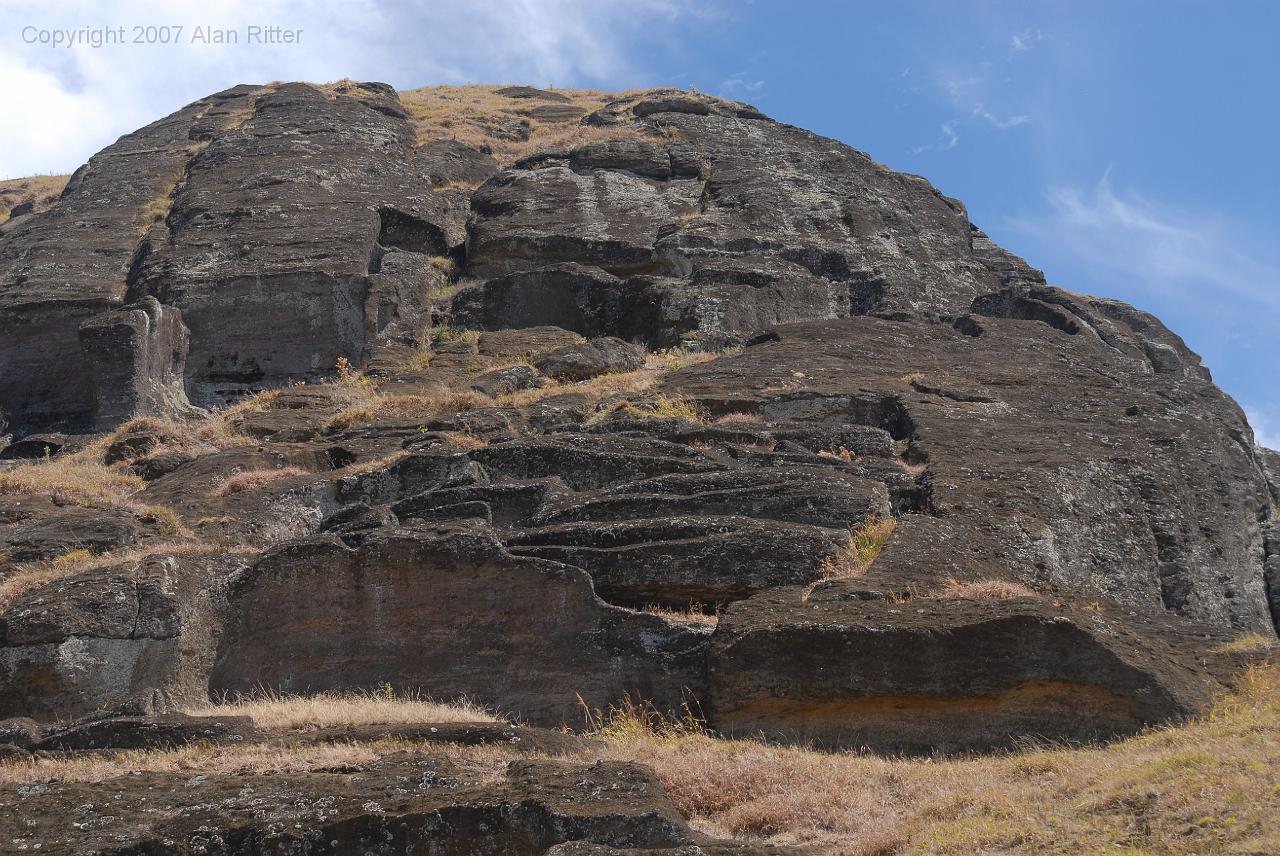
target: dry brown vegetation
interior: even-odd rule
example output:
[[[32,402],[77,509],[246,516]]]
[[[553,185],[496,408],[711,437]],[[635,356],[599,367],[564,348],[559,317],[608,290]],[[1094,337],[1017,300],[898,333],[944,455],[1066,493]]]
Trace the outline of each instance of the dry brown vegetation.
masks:
[[[0,181],[0,224],[9,220],[13,208],[28,202],[33,203],[33,212],[37,213],[46,210],[54,204],[69,180],[70,175],[39,175],[29,177]]]
[[[403,747],[351,744],[297,746],[247,745],[214,746],[197,744],[177,749],[158,751],[131,750],[113,755],[88,755],[40,758],[32,761],[0,763],[0,784],[21,784],[49,780],[99,782],[138,772],[186,772],[203,774],[244,775],[305,772],[318,769],[364,765],[378,760],[388,749]]]
[[[1275,638],[1270,638],[1259,633],[1247,633],[1218,647],[1217,650],[1222,653],[1250,654],[1262,652],[1274,648],[1279,644]]]
[[[47,495],[60,504],[123,509],[154,525],[162,535],[186,534],[181,521],[171,509],[142,502],[134,497],[144,484],[139,477],[108,467],[102,463],[100,450],[96,444],[83,452],[23,464],[0,473],[0,495],[21,496]]]
[[[948,577],[936,596],[946,599],[1005,600],[1039,597],[1036,592],[1023,584],[1010,581],[993,579],[962,581]]]
[[[896,520],[891,517],[880,517],[874,515],[851,531],[848,544],[845,548],[826,558],[820,568],[820,577],[827,580],[838,579],[851,579],[863,576],[878,556],[883,546],[888,541],[896,526]]]
[[[434,701],[428,697],[414,694],[397,694],[385,690],[377,693],[324,693],[312,696],[293,696],[270,693],[219,703],[188,707],[184,713],[201,716],[236,715],[250,717],[257,728],[267,731],[286,731],[343,726],[358,726],[390,724],[477,722],[498,722],[503,721],[484,708],[465,700],[446,704]]]
[[[707,613],[695,605],[691,605],[686,609],[677,609],[655,605],[647,605],[640,611],[658,616],[670,621],[691,624],[703,624],[711,626],[717,625],[719,621],[719,615],[715,613]]]
[[[552,123],[540,122],[521,113],[540,105],[559,102],[512,98],[498,94],[499,86],[470,85],[429,87],[400,92],[400,98],[414,125],[418,139],[453,139],[475,148],[487,147],[500,164],[510,164],[529,154],[549,147],[577,145],[600,140],[639,136],[639,131],[630,127],[604,128],[581,125],[577,120]],[[555,92],[570,99],[570,104],[589,112],[595,111],[618,96],[614,93],[592,90],[556,89]],[[527,127],[527,139],[518,139],[522,132]]]
[[[209,492],[209,496],[215,498],[221,498],[237,493],[261,487],[280,480],[308,475],[307,471],[294,467],[282,467],[278,468],[248,470],[233,474],[220,482]]]
[[[442,389],[436,394],[374,394],[366,402],[350,407],[334,416],[326,428],[331,431],[344,430],[382,420],[427,422],[441,417],[492,404],[494,400],[480,393],[472,392],[457,392]]]
[[[198,556],[229,555],[252,556],[261,552],[258,548],[246,546],[221,546],[193,540],[152,541],[144,546],[98,554],[80,548],[53,559],[19,564],[10,569],[10,574],[0,582],[0,609],[4,609],[19,597],[55,581],[97,569],[138,562],[156,556]]]
[[[667,419],[679,419],[698,425],[708,424],[707,411],[695,399],[678,393],[672,393],[636,400],[625,400],[618,403],[613,407],[595,414],[589,421],[598,421],[614,414],[621,414],[636,418]]]
[[[652,765],[677,808],[699,829],[717,835],[782,844],[807,843],[832,856],[867,856],[871,854],[1081,853],[1153,854],[1274,853],[1280,850],[1280,667],[1271,662],[1245,671],[1236,688],[1199,719],[1107,745],[1087,747],[1040,747],[989,756],[894,758],[852,752],[829,753],[756,741],[718,739],[706,730],[693,707],[675,721],[645,705],[627,704],[591,719],[604,758]],[[365,744],[201,747],[0,763],[0,783],[17,784],[51,780],[104,781],[136,771],[245,775],[370,764],[386,753],[412,748],[408,743],[385,741]],[[189,708],[195,714],[237,713],[251,716],[261,729],[283,732],[335,725],[492,720],[492,716],[469,705],[444,705],[379,693],[362,696],[323,695],[313,700],[275,697]],[[433,746],[425,751],[465,763],[471,771],[496,778],[514,754],[502,747]],[[584,763],[599,757],[593,750],[579,756]]]
[[[851,753],[831,754],[748,741],[721,741],[703,732],[696,722],[673,723],[634,708],[615,712],[600,730],[608,742],[607,757],[653,765],[678,808],[699,827],[714,834],[767,839],[775,843],[813,843],[829,854],[1115,853],[1130,854],[1280,853],[1280,668],[1273,664],[1247,671],[1238,689],[1200,720],[1097,748],[1043,748],[985,757],[898,759]]]

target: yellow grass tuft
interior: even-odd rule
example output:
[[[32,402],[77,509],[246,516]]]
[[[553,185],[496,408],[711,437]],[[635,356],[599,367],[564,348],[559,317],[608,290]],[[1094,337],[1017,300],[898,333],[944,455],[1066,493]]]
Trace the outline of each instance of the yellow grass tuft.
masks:
[[[1039,597],[1036,592],[1023,584],[1009,581],[992,579],[969,581],[961,581],[949,576],[936,596],[946,599],[1005,600]]]
[[[310,475],[307,471],[294,467],[280,467],[282,468],[249,470],[234,474],[220,482],[209,492],[209,496],[215,498],[222,498],[237,493],[261,487],[279,480]]]
[[[820,579],[851,579],[863,576],[875,561],[884,545],[890,538],[896,526],[896,518],[873,515],[850,533],[849,543],[845,548],[826,558],[819,569]]]
[[[1217,650],[1222,653],[1250,654],[1266,651],[1280,644],[1274,637],[1268,637],[1259,633],[1248,633],[1218,647]]]
[[[649,614],[658,616],[670,621],[689,624],[704,624],[714,626],[719,623],[719,615],[715,613],[708,613],[692,604],[686,609],[676,609],[655,605],[645,605],[641,611]]]
[[[349,408],[335,415],[329,422],[326,431],[340,431],[382,420],[427,422],[448,415],[494,404],[493,399],[478,392],[458,392],[442,390],[438,393],[429,395],[419,394],[398,395],[394,394],[376,394],[366,403]]]
[[[465,699],[450,703],[442,703],[420,694],[395,694],[389,687],[377,692],[328,693],[306,696],[286,695],[270,692],[222,703],[213,703],[189,707],[183,712],[199,716],[232,715],[249,716],[258,729],[276,732],[344,726],[360,726],[394,724],[478,722],[503,722],[488,710]]]
[[[740,412],[729,412],[718,417],[714,420],[716,425],[752,424],[756,425],[767,424],[767,420],[762,416],[756,413]]]
[[[448,276],[453,276],[457,271],[457,264],[452,258],[445,256],[431,256],[428,260],[431,266]]]
[[[690,366],[704,363],[714,360],[718,356],[715,352],[699,351],[693,351],[683,348],[674,348],[650,353],[646,359],[646,367],[660,369],[667,372],[674,372]]]
[[[599,421],[614,413],[618,413],[637,418],[651,418],[656,419],[669,418],[680,419],[695,424],[702,425],[707,424],[709,418],[706,411],[699,402],[692,398],[679,393],[671,394],[663,393],[648,399],[637,401],[628,400],[620,403],[614,408],[595,414],[590,421]]]
[[[268,410],[281,391],[277,390],[267,390],[255,394],[234,404],[230,407],[215,411],[196,428],[196,436],[218,449],[226,449],[232,447],[253,444],[253,440],[240,433],[239,422],[244,415]]]

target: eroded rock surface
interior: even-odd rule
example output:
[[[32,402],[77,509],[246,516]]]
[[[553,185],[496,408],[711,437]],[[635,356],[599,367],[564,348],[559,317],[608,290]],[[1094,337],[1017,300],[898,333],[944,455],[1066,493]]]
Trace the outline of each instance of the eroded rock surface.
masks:
[[[1232,640],[1274,637],[1280,610],[1280,457],[1257,446],[1244,416],[1175,333],[1133,306],[1058,289],[970,222],[962,204],[845,146],[771,120],[749,106],[673,90],[645,90],[588,110],[567,95],[520,86],[485,92],[507,106],[485,126],[493,147],[422,135],[414,101],[381,84],[236,86],[119,140],[80,169],[52,208],[14,218],[0,233],[0,404],[16,436],[0,450],[0,475],[72,472],[77,460],[136,477],[116,502],[56,480],[0,480],[0,586],[0,669],[0,746],[12,758],[196,739],[258,740],[235,723],[180,722],[169,708],[230,692],[400,691],[475,700],[535,725],[576,727],[626,697],[666,713],[696,710],[719,733],[899,752],[968,751],[1016,745],[1027,736],[1076,741],[1125,734],[1201,711],[1248,656]],[[92,785],[67,783],[0,792],[0,803],[36,823],[0,833],[0,841],[42,837],[80,852],[625,852],[746,852],[692,835],[640,767],[516,764],[496,781],[441,756],[388,756],[361,769],[266,776],[248,793],[225,776],[191,783],[164,772],[129,779],[118,813],[64,830],[60,810],[91,801]],[[489,745],[514,735],[406,730],[353,737]],[[547,124],[579,131],[541,148],[532,133]],[[186,420],[133,422],[100,444],[93,437],[141,414]],[[98,711],[128,713],[60,727],[48,723]],[[145,795],[176,793],[162,811],[142,812]],[[271,390],[223,416],[201,412]]]

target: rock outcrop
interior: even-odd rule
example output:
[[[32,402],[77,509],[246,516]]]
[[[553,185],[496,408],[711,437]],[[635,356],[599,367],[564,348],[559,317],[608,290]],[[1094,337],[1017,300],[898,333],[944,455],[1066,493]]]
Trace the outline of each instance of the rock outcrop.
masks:
[[[49,722],[155,699],[193,703],[228,694],[402,691],[477,701],[539,727],[571,726],[627,698],[698,720],[717,733],[902,752],[987,750],[1035,737],[1073,741],[1124,734],[1201,711],[1246,658],[1232,640],[1274,637],[1280,614],[1280,457],[1257,446],[1243,414],[1184,343],[1152,316],[1121,303],[1067,292],[980,232],[960,203],[841,144],[770,120],[749,106],[667,89],[596,100],[521,87],[483,90],[489,121],[467,113],[454,140],[414,94],[350,82],[234,87],[125,137],[81,167],[52,208],[17,218],[0,233],[0,405],[17,436],[0,454],[0,717],[18,717],[4,751],[29,754]],[[388,812],[366,809],[403,784],[408,762],[391,756],[370,767],[318,818],[305,808],[335,787],[324,772],[275,777],[249,796],[221,778],[179,789],[175,776],[150,772],[121,792],[128,807],[157,790],[182,791],[171,814],[124,810],[57,840],[84,853],[136,851],[213,852],[194,819],[212,810],[229,836],[216,852],[243,853],[269,827],[277,851],[347,852],[379,837],[388,853],[466,840],[473,852],[745,852],[692,834],[640,768],[514,765],[503,781],[480,780],[448,761]],[[190,724],[153,717],[59,733],[67,752],[100,748],[95,740],[174,739]],[[42,831],[89,786],[66,784],[17,801]],[[91,489],[69,482],[59,465],[94,467]]]

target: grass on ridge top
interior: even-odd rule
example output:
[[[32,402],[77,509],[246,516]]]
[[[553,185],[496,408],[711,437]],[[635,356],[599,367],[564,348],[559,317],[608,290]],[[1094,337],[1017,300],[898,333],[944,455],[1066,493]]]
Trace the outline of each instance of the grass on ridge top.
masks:
[[[249,716],[257,728],[267,731],[280,731],[337,726],[356,726],[392,724],[476,722],[496,723],[505,721],[486,709],[464,699],[450,703],[438,702],[419,694],[395,694],[389,688],[381,692],[353,693],[328,692],[310,696],[299,696],[268,692],[222,702],[186,707],[185,713],[198,716],[232,715]]]
[[[520,112],[546,105],[579,107],[587,114],[601,108],[621,94],[595,90],[561,89],[550,90],[569,99],[569,103],[537,99],[513,98],[498,94],[499,85],[429,86],[400,92],[400,100],[412,120],[419,140],[454,139],[475,148],[487,145],[500,164],[506,165],[539,150],[556,146],[575,145],[600,140],[639,136],[639,131],[629,127],[594,127],[581,125],[577,119],[560,122],[541,122]],[[528,140],[513,139],[504,126],[517,126],[522,122],[528,125]]]
[[[57,200],[69,179],[70,175],[37,175],[28,177],[0,181],[0,224],[8,220],[14,207],[29,201],[34,203],[34,212],[39,212],[47,209]]]

